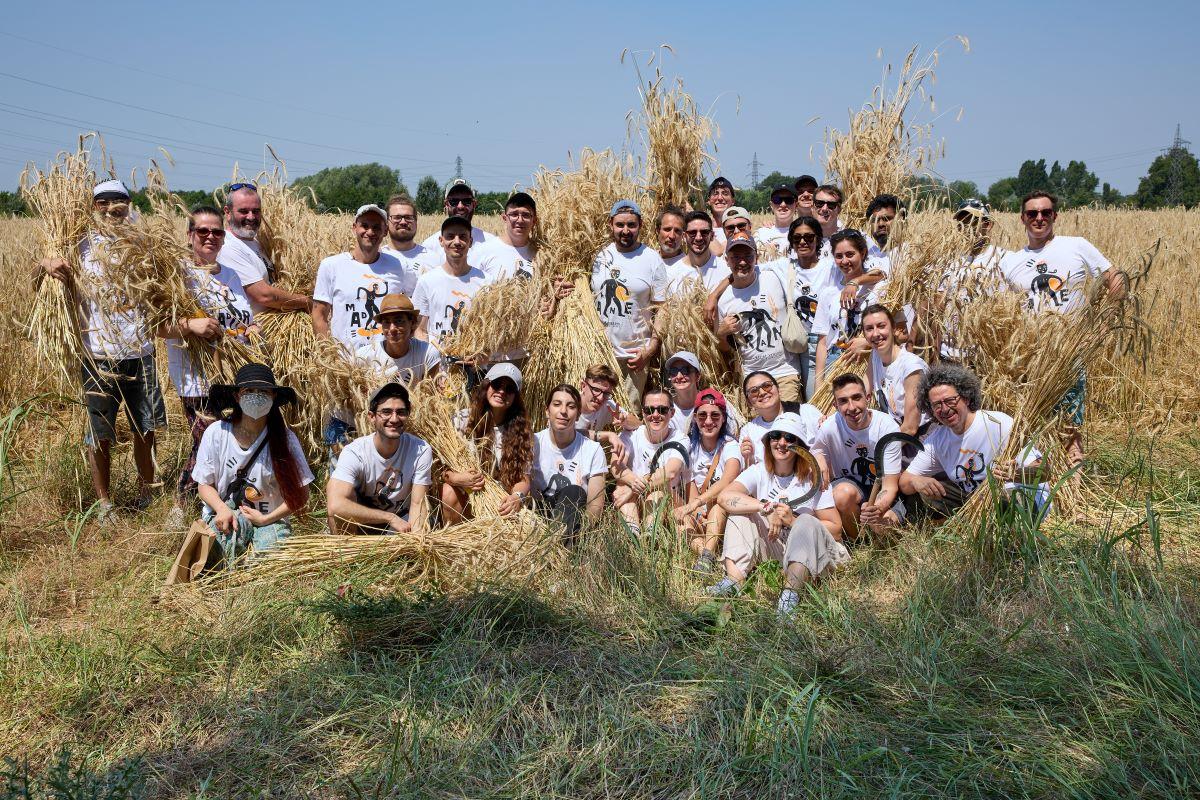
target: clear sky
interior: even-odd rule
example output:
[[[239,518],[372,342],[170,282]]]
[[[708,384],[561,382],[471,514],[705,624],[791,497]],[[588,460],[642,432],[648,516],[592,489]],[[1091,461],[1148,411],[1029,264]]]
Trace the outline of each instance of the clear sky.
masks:
[[[307,2],[188,3],[129,0],[121,3],[29,3],[0,20],[0,188],[14,188],[25,161],[44,162],[86,129],[101,130],[123,176],[165,146],[178,162],[168,174],[172,188],[209,188],[227,179],[235,159],[251,174],[262,167],[265,141],[286,158],[292,178],[334,165],[378,160],[399,170],[411,189],[425,173],[447,181],[460,154],[465,175],[481,189],[500,190],[527,184],[539,164],[558,166],[582,146],[621,148],[626,139],[626,114],[638,104],[636,73],[622,49],[647,52],[667,42],[676,50],[662,62],[668,75],[680,76],[701,107],[710,109],[721,130],[717,153],[724,175],[746,184],[755,153],[762,171],[817,174],[824,126],[845,127],[848,111],[866,102],[887,61],[898,63],[913,44],[942,51],[933,94],[937,104],[935,136],[946,140],[941,176],[987,184],[1014,173],[1024,158],[1083,159],[1100,178],[1129,193],[1180,122],[1184,138],[1199,141],[1200,3],[1182,2],[832,3],[598,3],[454,2],[354,4]],[[970,54],[952,38],[957,33],[970,37]]]

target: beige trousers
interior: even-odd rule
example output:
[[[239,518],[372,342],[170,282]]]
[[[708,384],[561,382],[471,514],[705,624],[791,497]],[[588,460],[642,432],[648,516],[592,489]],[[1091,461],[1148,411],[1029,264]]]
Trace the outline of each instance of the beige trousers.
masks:
[[[791,563],[801,563],[812,576],[819,576],[850,559],[849,553],[843,544],[835,540],[828,530],[816,517],[805,514],[798,517],[784,537],[777,541],[769,541],[767,523],[759,516],[729,516],[725,529],[723,558],[730,560],[741,573],[748,575],[755,565],[765,560],[779,560],[785,570]]]

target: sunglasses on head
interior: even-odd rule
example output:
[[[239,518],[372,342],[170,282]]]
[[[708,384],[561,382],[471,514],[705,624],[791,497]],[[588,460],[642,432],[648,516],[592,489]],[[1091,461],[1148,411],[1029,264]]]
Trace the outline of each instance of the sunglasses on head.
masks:
[[[227,188],[227,193],[232,193],[240,190],[247,189],[257,191],[257,187],[256,184],[249,182],[238,182],[230,184]]]
[[[663,416],[667,416],[671,410],[671,406],[667,405],[655,405],[651,406],[644,406],[643,411],[647,416],[653,414]]]
[[[792,434],[780,431],[774,431],[767,434],[766,439],[769,442],[774,442],[782,439],[787,445],[797,445],[801,442],[799,438]]]

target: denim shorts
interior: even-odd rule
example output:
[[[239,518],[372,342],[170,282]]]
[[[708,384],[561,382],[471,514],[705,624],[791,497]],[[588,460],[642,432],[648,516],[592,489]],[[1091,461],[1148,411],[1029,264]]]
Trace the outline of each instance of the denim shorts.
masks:
[[[1084,424],[1084,411],[1086,387],[1086,373],[1081,371],[1077,381],[1062,397],[1056,407],[1057,411],[1070,421],[1073,426],[1080,427]]]
[[[132,429],[141,436],[166,426],[166,415],[164,399],[159,385],[154,355],[150,354],[143,357],[119,360],[85,359],[82,368],[84,399],[88,411],[89,425],[84,442],[89,446],[102,441],[116,442],[115,432],[118,408],[123,404]]]

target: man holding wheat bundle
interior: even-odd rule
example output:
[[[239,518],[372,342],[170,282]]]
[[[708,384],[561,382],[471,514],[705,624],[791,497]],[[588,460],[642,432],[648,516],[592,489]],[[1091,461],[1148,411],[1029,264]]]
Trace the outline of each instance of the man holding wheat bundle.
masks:
[[[312,303],[308,297],[273,286],[273,267],[267,260],[257,239],[262,222],[261,200],[255,183],[238,182],[228,186],[224,210],[226,231],[234,235],[226,237],[217,258],[218,262],[236,272],[250,301],[253,313],[269,310],[285,311],[294,310],[309,311]]]
[[[114,507],[111,498],[111,447],[116,438],[116,414],[123,403],[130,423],[134,459],[138,472],[140,491],[135,507],[142,510],[151,503],[150,491],[155,482],[154,431],[166,425],[165,405],[157,377],[154,340],[147,333],[142,312],[105,293],[107,263],[102,263],[106,238],[94,229],[78,244],[81,269],[78,276],[64,258],[45,258],[39,264],[39,275],[47,275],[73,288],[79,303],[83,351],[82,379],[89,423],[85,438],[92,481],[98,504],[98,522],[110,522]],[[93,191],[93,215],[101,228],[126,224],[130,206],[129,191],[119,179],[97,183]]]

